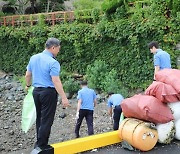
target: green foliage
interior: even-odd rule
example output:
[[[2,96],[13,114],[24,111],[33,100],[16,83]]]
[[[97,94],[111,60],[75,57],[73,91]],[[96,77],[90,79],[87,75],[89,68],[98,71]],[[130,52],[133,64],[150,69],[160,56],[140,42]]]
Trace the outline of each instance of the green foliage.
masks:
[[[65,92],[72,94],[77,93],[77,92],[79,89],[79,82],[77,81],[73,78],[72,77],[72,73],[69,72],[64,69],[61,69],[60,76],[61,81],[62,81]]]
[[[124,18],[127,16],[127,9],[125,5],[122,5],[116,9],[116,11],[113,16],[114,16],[115,19],[119,19]]]
[[[38,25],[41,26],[45,26],[45,16],[43,14],[39,14],[38,19]]]
[[[103,0],[105,1],[101,4],[103,5],[101,6],[103,11],[108,15],[109,15],[115,12],[118,7],[122,5],[123,5],[123,0]]]
[[[97,23],[97,22],[99,19],[101,12],[101,10],[96,8],[92,9],[77,10],[75,12],[75,17],[77,22],[82,22],[93,23]]]
[[[76,0],[73,2],[73,6],[74,6],[76,10],[80,10],[89,9],[100,8],[101,6],[101,2],[102,4],[103,0]]]
[[[110,18],[114,20],[108,20],[107,18],[100,16],[100,21],[95,24],[81,23],[76,22],[67,24],[65,23],[51,27],[42,26],[22,27],[18,28],[4,27],[0,27],[0,68],[7,72],[12,72],[18,74],[24,74],[30,57],[31,56],[44,50],[44,44],[48,37],[58,37],[62,42],[61,50],[57,58],[61,65],[62,70],[66,70],[69,72],[76,72],[82,74],[87,74],[88,80],[90,80],[92,88],[98,88],[101,90],[108,91],[111,89],[116,89],[116,87],[110,87],[110,82],[108,78],[113,82],[118,84],[112,84],[112,86],[119,85],[120,90],[128,88],[133,89],[140,88],[144,89],[152,82],[154,69],[153,66],[153,55],[151,55],[147,45],[150,41],[155,40],[159,42],[162,49],[170,53],[172,62],[172,67],[177,69],[177,63],[176,65],[177,58],[180,54],[180,50],[175,49],[176,44],[180,42],[180,13],[177,12],[177,16],[167,17],[167,4],[165,0],[151,0],[145,3],[139,10],[135,9],[130,13],[128,17],[126,15],[121,18]],[[115,15],[120,16],[117,7]],[[63,82],[69,79],[64,77]],[[97,61],[97,66],[93,63]],[[94,68],[90,70],[90,66]],[[113,72],[116,70],[117,74]]]
[[[21,75],[25,73],[27,63],[28,63],[30,56],[43,50],[44,48],[44,43],[47,38],[46,33],[47,35],[47,31],[46,27],[40,27],[34,26],[36,27],[32,27],[26,28],[22,27],[15,29],[12,27],[3,27],[0,29],[1,33],[0,36],[0,42],[4,44],[3,46],[0,46],[1,52],[0,52],[2,60],[1,66],[0,66],[4,71],[9,72],[13,72]]]
[[[170,9],[172,17],[173,16],[177,16],[177,12],[180,12],[180,0],[167,0],[167,4],[169,9]]]
[[[80,87],[79,86],[79,82],[74,80],[73,78],[69,77],[63,84],[64,90],[65,92],[73,94],[78,92],[76,91],[78,91]]]
[[[92,18],[91,14],[92,10],[90,9],[85,9],[87,10],[83,9],[85,10],[76,10],[75,13],[75,17],[78,22],[85,22],[92,23]]]
[[[36,2],[37,3],[36,6],[38,10],[38,12],[42,12],[40,13],[47,12],[51,12],[60,11],[64,11],[65,9],[64,4],[63,6],[64,0],[47,0],[49,1],[45,0],[41,0]]]
[[[99,91],[101,91],[103,89],[102,82],[105,77],[106,73],[108,70],[107,71],[108,66],[107,65],[104,61],[98,60],[93,63],[95,64],[89,65],[87,66],[87,70],[86,73],[89,87],[90,87]]]
[[[0,17],[3,16],[5,16],[3,12],[0,11]]]
[[[110,92],[119,93],[123,95],[125,97],[129,96],[128,95],[128,91],[127,88],[125,88],[121,81],[118,78],[118,74],[116,70],[114,69],[113,69],[109,72],[105,72],[105,77],[101,82],[103,87],[103,91],[107,93]]]
[[[104,62],[106,61],[96,60],[92,65],[88,65],[86,73],[86,79],[87,77],[89,87],[90,87],[97,90],[98,92],[102,92],[102,91],[107,93],[109,92],[120,93],[124,95],[122,96],[127,96],[128,92],[127,93],[127,88],[124,88],[124,86],[120,80],[118,78],[118,74],[116,70],[114,69],[110,70],[108,69],[108,65]]]
[[[71,77],[71,73],[70,73],[67,71],[63,69],[61,69],[60,76],[60,78],[63,84],[66,80],[69,80],[67,79]]]
[[[101,14],[101,10],[96,8],[94,8],[91,13],[92,19],[93,17],[93,22],[96,23],[98,22]]]

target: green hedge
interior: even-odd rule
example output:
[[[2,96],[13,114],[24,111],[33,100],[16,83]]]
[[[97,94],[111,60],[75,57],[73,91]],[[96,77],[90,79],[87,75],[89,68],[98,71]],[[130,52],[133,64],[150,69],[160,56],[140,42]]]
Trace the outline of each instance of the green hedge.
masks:
[[[177,55],[180,55],[180,51],[175,49],[175,45],[180,41],[180,37],[179,33],[180,29],[180,17],[167,19],[165,16],[158,16],[158,12],[150,16],[140,16],[124,19],[118,19],[111,21],[104,19],[97,24],[77,23],[63,24],[52,27],[40,26],[15,28],[7,27],[0,27],[0,58],[1,69],[7,72],[12,72],[18,74],[24,74],[30,57],[34,54],[40,52],[44,49],[44,43],[48,37],[56,37],[62,40],[62,48],[57,58],[60,62],[63,70],[64,69],[71,72],[75,72],[85,74],[88,65],[94,63],[95,60],[101,60],[107,62],[109,71],[114,69],[118,72],[118,76],[127,88],[144,88],[152,82],[153,76],[153,56],[147,47],[147,43],[153,40],[160,41],[162,49],[163,49],[170,53],[172,61],[172,67],[177,69],[176,62]],[[159,10],[163,11],[163,8]]]

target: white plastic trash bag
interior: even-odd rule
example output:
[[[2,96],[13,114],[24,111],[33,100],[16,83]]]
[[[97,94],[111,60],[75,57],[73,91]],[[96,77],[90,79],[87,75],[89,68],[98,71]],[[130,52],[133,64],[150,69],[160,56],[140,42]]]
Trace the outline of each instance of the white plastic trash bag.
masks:
[[[174,119],[175,120],[176,120],[180,119],[180,102],[175,102],[171,103],[168,103],[168,105],[170,108],[172,112]]]
[[[175,128],[176,132],[175,135],[175,139],[180,140],[180,119],[176,121],[175,122]]]
[[[170,121],[170,122],[163,124],[157,124],[156,126],[158,133],[158,141],[159,143],[168,144],[174,139],[175,133],[175,126],[174,121]]]
[[[24,99],[22,113],[22,121],[21,125],[22,129],[26,134],[27,132],[30,128],[31,128],[34,123],[36,119],[36,110],[33,97],[32,93],[34,88],[34,87],[31,86],[28,90],[28,92]]]

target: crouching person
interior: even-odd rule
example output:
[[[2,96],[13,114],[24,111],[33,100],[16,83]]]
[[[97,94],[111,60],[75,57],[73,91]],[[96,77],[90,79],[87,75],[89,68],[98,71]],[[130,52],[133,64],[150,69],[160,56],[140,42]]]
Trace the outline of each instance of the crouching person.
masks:
[[[108,95],[108,102],[107,104],[109,109],[108,112],[111,118],[113,114],[113,128],[114,130],[118,130],[119,126],[119,123],[122,110],[120,105],[123,99],[124,99],[122,95],[120,94],[114,94],[113,92],[109,92]]]

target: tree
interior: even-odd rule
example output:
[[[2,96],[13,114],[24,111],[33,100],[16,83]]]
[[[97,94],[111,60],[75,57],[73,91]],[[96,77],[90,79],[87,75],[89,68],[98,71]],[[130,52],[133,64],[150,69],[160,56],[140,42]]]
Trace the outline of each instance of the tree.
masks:
[[[24,14],[25,10],[27,6],[30,1],[34,1],[31,3],[34,5],[35,0],[4,0],[7,1],[9,6],[13,7],[16,11],[17,14]]]
[[[41,9],[45,12],[51,12],[59,10],[63,10],[62,4],[64,3],[64,0],[40,0],[40,5],[45,7]]]
[[[4,0],[8,2],[8,5],[16,9],[16,13],[19,14],[25,14],[23,13],[29,14],[41,12],[50,12],[59,10],[63,10],[62,4],[64,3],[64,0],[39,0],[39,2],[38,2],[35,0]],[[27,7],[30,11],[26,11]],[[29,4],[29,8],[28,6]]]

